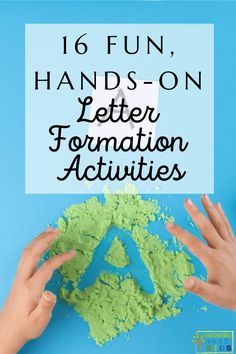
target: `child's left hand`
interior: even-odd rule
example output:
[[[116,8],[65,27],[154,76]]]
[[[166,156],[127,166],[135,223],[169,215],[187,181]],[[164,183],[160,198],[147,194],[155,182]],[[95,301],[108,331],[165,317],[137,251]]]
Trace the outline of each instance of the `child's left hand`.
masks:
[[[53,240],[58,236],[59,232],[57,229],[49,228],[34,239],[24,251],[21,258],[15,279],[10,293],[7,299],[3,309],[0,313],[0,354],[16,354],[24,344],[31,339],[36,338],[40,336],[49,323],[56,300],[56,296],[52,293],[48,291],[44,291],[45,286],[52,276],[55,270],[61,266],[65,262],[72,259],[77,254],[74,250],[54,257],[45,262],[37,270],[37,266],[43,255],[50,247]]]

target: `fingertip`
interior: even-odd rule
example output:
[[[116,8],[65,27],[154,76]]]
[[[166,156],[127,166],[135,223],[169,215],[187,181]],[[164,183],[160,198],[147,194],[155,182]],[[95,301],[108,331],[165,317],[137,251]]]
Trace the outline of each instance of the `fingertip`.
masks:
[[[57,300],[57,298],[55,294],[50,291],[45,291],[42,293],[42,297],[45,302],[49,303],[53,303],[55,304]]]
[[[196,283],[196,281],[194,277],[189,277],[189,278],[185,280],[184,284],[184,288],[187,290],[192,290],[194,287]]]
[[[51,313],[51,312],[54,307],[56,303],[57,299],[56,295],[50,291],[44,291],[41,296],[40,303],[39,301],[38,311],[39,311],[38,315],[42,316],[43,312],[45,314]]]
[[[165,227],[168,229],[166,230],[172,230],[175,226],[176,225],[172,222],[168,221],[165,223]]]
[[[44,236],[50,237],[48,236],[55,238],[53,237],[57,237],[60,233],[60,230],[57,228],[53,228],[50,226],[47,228],[46,228],[44,232],[43,231]]]
[[[69,256],[73,257],[72,258],[76,256],[77,255],[77,251],[75,250],[69,250],[71,251],[67,252]]]
[[[57,240],[57,238],[60,234],[60,230],[58,229],[52,229],[52,230],[48,235],[50,242],[53,242],[56,238]]]
[[[186,198],[184,202],[184,206],[187,207],[193,207],[194,205],[194,204],[190,198]]]
[[[77,251],[75,250],[71,250],[69,251],[68,251],[64,253],[63,253],[60,255],[58,255],[62,257],[62,259],[63,263],[72,259],[77,255]]]
[[[203,194],[201,197],[201,199],[203,199],[207,201],[210,201],[210,196],[209,198],[208,194]]]
[[[53,235],[58,235],[60,232],[61,231],[57,228],[52,228],[51,231],[51,233],[55,234]]]
[[[204,210],[208,209],[210,209],[214,208],[214,204],[211,200],[209,196],[207,194],[203,194],[205,195],[202,195],[201,200],[202,203],[204,208],[206,209]]]

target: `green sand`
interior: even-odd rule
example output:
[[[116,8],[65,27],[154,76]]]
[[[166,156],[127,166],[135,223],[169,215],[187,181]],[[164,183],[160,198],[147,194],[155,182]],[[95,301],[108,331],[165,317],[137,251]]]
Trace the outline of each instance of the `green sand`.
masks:
[[[130,264],[130,260],[126,252],[126,250],[121,240],[118,239],[118,237],[115,237],[113,242],[106,256],[105,257],[105,261],[114,266],[118,268],[122,268]]]
[[[167,250],[168,243],[160,240],[159,235],[152,235],[146,228],[149,222],[157,220],[162,223],[170,218],[162,212],[155,201],[142,199],[141,195],[123,194],[105,195],[105,202],[101,203],[94,197],[81,204],[73,205],[66,210],[63,218],[58,219],[58,224],[61,234],[54,243],[50,252],[50,256],[76,248],[78,254],[73,260],[63,265],[59,270],[63,280],[63,285],[60,290],[60,296],[77,311],[88,324],[90,328],[90,335],[99,346],[116,337],[119,333],[129,331],[139,322],[147,325],[152,323],[156,320],[162,320],[178,314],[181,310],[177,306],[177,302],[187,293],[182,285],[184,280],[192,274],[194,269],[189,256],[181,249]],[[113,225],[127,232],[127,237],[132,237],[136,243],[142,260],[149,271],[154,287],[154,293],[150,294],[141,289],[135,278],[130,274],[125,277],[114,274],[101,272],[93,285],[83,290],[78,289],[78,284],[81,277],[86,271],[93,258],[94,252],[108,231]]]

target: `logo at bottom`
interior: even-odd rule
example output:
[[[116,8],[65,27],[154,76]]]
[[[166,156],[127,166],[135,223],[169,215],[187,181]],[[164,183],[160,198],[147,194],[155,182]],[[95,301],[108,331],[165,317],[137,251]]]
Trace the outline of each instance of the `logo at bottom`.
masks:
[[[201,354],[218,354],[216,353],[223,354],[227,354],[234,353],[234,331],[218,330],[216,331],[196,331],[196,332],[193,337],[193,343],[195,343],[195,352]]]

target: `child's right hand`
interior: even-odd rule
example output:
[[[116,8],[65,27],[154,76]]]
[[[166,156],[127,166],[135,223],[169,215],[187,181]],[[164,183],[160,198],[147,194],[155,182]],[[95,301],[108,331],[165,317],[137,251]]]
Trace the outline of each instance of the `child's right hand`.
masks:
[[[17,273],[10,293],[7,299],[3,309],[0,313],[0,354],[16,354],[24,344],[31,339],[40,336],[49,323],[56,300],[56,296],[52,293],[48,291],[44,291],[45,286],[52,276],[55,270],[61,266],[65,262],[72,259],[76,254],[75,250],[59,255],[55,256],[45,262],[37,270],[37,266],[43,255],[50,247],[53,240],[58,236],[59,232],[57,229],[48,228],[45,232],[36,237],[24,251],[20,261]]]
[[[166,225],[169,232],[183,243],[205,266],[208,272],[208,279],[206,282],[195,277],[191,277],[187,279],[184,285],[187,290],[201,297],[206,301],[216,305],[236,311],[236,241],[233,232],[220,204],[213,204],[207,195],[202,196],[202,204],[209,218],[204,216],[192,202],[189,198],[186,200],[184,206],[200,231],[207,244],[204,243],[185,230],[174,224],[168,223]]]

